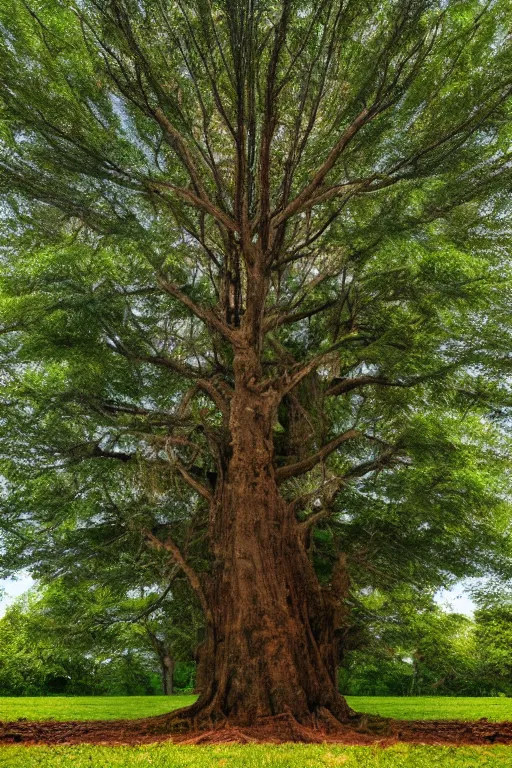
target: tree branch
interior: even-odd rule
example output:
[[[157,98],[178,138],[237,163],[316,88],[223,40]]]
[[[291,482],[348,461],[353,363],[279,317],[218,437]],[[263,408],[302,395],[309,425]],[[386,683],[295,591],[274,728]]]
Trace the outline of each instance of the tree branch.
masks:
[[[333,167],[340,156],[346,147],[364,125],[376,116],[380,111],[375,105],[370,108],[365,107],[345,130],[339,140],[329,154],[325,162],[318,170],[308,185],[287,205],[283,211],[275,216],[273,220],[273,226],[276,228],[293,215],[299,212],[305,206],[321,184],[326,176]]]
[[[210,503],[213,503],[213,497],[210,491],[190,473],[190,472],[175,454],[167,452],[169,457],[169,461],[174,465],[180,473],[187,484]]]
[[[329,347],[328,349],[313,358],[308,362],[303,364],[296,370],[292,372],[287,371],[281,376],[271,379],[265,380],[261,386],[261,391],[267,391],[274,390],[278,397],[281,398],[295,387],[307,376],[329,358],[331,354],[340,348],[349,340],[353,340],[361,337],[360,333],[355,331],[351,331]]]
[[[351,429],[334,438],[314,454],[300,461],[293,464],[281,467],[276,470],[276,481],[280,483],[295,476],[303,474],[313,468],[337,449],[342,443],[360,436],[361,433],[355,429]]]
[[[225,323],[212,311],[204,308],[198,305],[188,296],[179,289],[178,286],[159,275],[157,278],[159,284],[165,292],[172,296],[189,309],[193,314],[204,322],[208,327],[217,331],[232,343],[235,339],[233,332],[226,323]]]
[[[458,364],[452,363],[432,372],[412,377],[408,380],[390,380],[384,377],[365,375],[350,378],[346,377],[339,379],[335,379],[325,393],[326,396],[335,396],[349,392],[360,387],[372,385],[388,387],[399,387],[404,388],[411,387],[431,379],[440,378],[443,374],[447,373],[454,368]]]
[[[345,481],[357,477],[361,477],[375,470],[379,470],[391,465],[395,461],[396,454],[398,450],[398,446],[392,446],[381,453],[379,456],[372,460],[356,465],[349,470],[342,478]]]
[[[265,322],[263,332],[266,333],[269,331],[286,324],[292,324],[301,320],[309,318],[330,308],[336,304],[339,299],[333,299],[300,312],[291,312],[280,315],[268,317]]]
[[[148,529],[144,529],[143,534],[154,549],[159,550],[164,550],[170,552],[175,563],[179,566],[186,576],[190,584],[198,596],[206,616],[210,616],[211,612],[209,607],[198,575],[195,571],[186,561],[180,550],[173,540],[169,536],[164,543],[159,539]]]
[[[135,456],[135,454],[128,454],[123,452],[111,451],[101,449],[98,445],[95,445],[92,450],[89,456],[85,457],[98,458],[102,458],[115,459],[121,461],[125,463],[131,461]]]
[[[216,206],[208,199],[204,199],[186,188],[177,186],[169,182],[165,182],[161,180],[151,180],[147,179],[145,183],[148,189],[158,192],[165,190],[171,191],[178,196],[196,208],[209,214],[227,229],[231,232],[236,232],[240,231],[240,227],[238,223]]]

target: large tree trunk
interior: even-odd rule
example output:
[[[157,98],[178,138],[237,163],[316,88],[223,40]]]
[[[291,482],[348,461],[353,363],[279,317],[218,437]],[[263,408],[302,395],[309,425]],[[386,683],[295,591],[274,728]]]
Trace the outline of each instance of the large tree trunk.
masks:
[[[240,387],[232,400],[230,425],[231,443],[223,472],[218,481],[211,511],[211,537],[216,564],[206,593],[208,634],[201,657],[199,674],[202,695],[190,711],[196,722],[204,719],[213,723],[226,719],[237,724],[249,725],[275,715],[290,715],[302,724],[348,719],[351,710],[337,690],[334,639],[336,603],[331,590],[321,588],[306,549],[306,539],[291,507],[279,494],[273,466],[272,424],[275,411],[270,397]]]

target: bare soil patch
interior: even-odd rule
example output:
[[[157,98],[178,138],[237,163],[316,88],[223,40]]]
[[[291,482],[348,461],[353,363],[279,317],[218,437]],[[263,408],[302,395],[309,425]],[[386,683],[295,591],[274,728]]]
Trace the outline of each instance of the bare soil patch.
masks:
[[[256,725],[249,727],[226,724],[207,730],[176,732],[170,731],[168,716],[147,718],[139,720],[44,722],[37,722],[22,720],[0,724],[0,745],[18,744],[31,745],[67,745],[76,744],[133,745],[167,741],[186,744],[249,743],[335,743],[351,745],[375,745],[388,746],[399,741],[416,744],[471,745],[512,744],[512,722],[490,722],[485,719],[471,722],[455,720],[436,720],[404,721],[365,715],[358,716],[349,724],[326,727],[324,723],[306,726],[300,724],[293,718],[285,715],[265,719]]]

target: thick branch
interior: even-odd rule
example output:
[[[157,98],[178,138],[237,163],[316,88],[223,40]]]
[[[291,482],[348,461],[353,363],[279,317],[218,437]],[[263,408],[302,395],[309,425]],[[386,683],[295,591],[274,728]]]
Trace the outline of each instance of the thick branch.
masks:
[[[158,191],[166,190],[172,192],[196,208],[209,214],[218,222],[231,232],[238,232],[241,228],[235,221],[216,206],[208,199],[204,199],[188,189],[174,185],[168,182],[149,180],[146,183],[148,189]]]
[[[186,576],[191,586],[198,596],[206,616],[210,616],[210,610],[198,575],[195,571],[186,561],[180,550],[173,540],[169,537],[164,542],[157,538],[149,529],[145,529],[143,533],[150,544],[154,549],[161,550],[163,549],[170,552],[175,563],[179,566]]]
[[[159,107],[153,112],[156,119],[163,131],[167,141],[177,154],[188,172],[192,182],[201,200],[206,203],[213,206],[206,193],[192,155],[183,137]]]
[[[411,387],[431,379],[439,378],[456,367],[456,363],[452,363],[432,372],[412,377],[407,380],[390,380],[384,377],[378,376],[365,375],[357,376],[352,378],[346,377],[339,379],[335,379],[325,393],[326,396],[335,396],[344,394],[358,388],[371,385],[390,387],[397,387],[406,388]]]
[[[302,474],[309,471],[332,453],[343,443],[349,440],[360,436],[360,432],[355,429],[351,429],[334,438],[314,454],[300,461],[293,464],[278,468],[276,472],[276,478],[278,483]]]
[[[292,390],[306,377],[323,363],[327,361],[332,353],[336,351],[340,348],[349,340],[353,340],[361,337],[358,331],[351,331],[336,342],[323,352],[316,356],[293,372],[286,372],[281,376],[264,381],[262,385],[262,390],[274,390],[280,398]]]
[[[135,454],[128,454],[123,452],[103,450],[99,446],[95,445],[89,455],[93,458],[102,458],[115,459],[121,461],[125,463],[130,461],[134,458]]]
[[[228,384],[220,379],[204,379],[206,378],[197,380],[197,386],[202,390],[207,393],[214,403],[220,410],[224,417],[228,417],[229,413],[229,404],[232,393]]]
[[[324,303],[299,312],[291,312],[280,315],[276,315],[267,318],[265,322],[264,329],[265,333],[271,330],[286,324],[292,324],[301,320],[307,319],[328,309],[335,305],[338,299],[335,299],[324,302]]]
[[[205,373],[189,365],[178,361],[166,356],[160,355],[142,355],[129,351],[119,339],[113,339],[106,345],[112,350],[130,360],[142,363],[148,363],[160,367],[165,367],[188,379],[197,379]]]
[[[158,424],[178,426],[191,426],[190,420],[184,419],[165,411],[159,411],[129,404],[109,401],[99,403],[98,409],[102,411],[113,415],[120,414],[145,417],[151,420],[156,420]]]
[[[211,493],[199,480],[195,478],[187,468],[174,454],[168,451],[169,459],[179,472],[188,486],[194,490],[210,503],[213,501],[213,497]],[[169,445],[172,443],[169,440]]]
[[[234,341],[234,335],[231,329],[212,311],[204,308],[198,305],[184,293],[173,283],[160,276],[159,275],[158,280],[159,285],[170,295],[174,297],[190,310],[193,314],[204,322],[208,327],[217,331],[230,341]]]
[[[328,396],[334,396],[346,393],[358,388],[370,385],[405,387],[409,385],[405,383],[398,381],[393,382],[383,377],[372,376],[368,375],[358,376],[359,377],[335,379],[325,393]]]
[[[379,111],[375,106],[371,108],[365,107],[345,130],[337,143],[332,149],[323,165],[320,167],[308,185],[289,204],[284,210],[275,217],[273,221],[274,227],[277,227],[289,218],[301,210],[313,196],[324,180],[327,175],[334,166],[344,150],[360,129],[376,115]]]
[[[382,469],[387,466],[391,465],[395,459],[398,450],[397,446],[391,446],[390,448],[384,451],[376,458],[354,466],[343,476],[342,480],[348,480],[357,477],[361,477],[373,471]]]

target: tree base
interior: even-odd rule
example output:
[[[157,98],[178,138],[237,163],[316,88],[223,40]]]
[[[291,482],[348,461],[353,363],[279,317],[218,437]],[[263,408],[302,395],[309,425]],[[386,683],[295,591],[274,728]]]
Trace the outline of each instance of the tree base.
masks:
[[[200,730],[175,730],[185,724],[190,728],[191,724],[185,709],[168,715],[135,720],[67,722],[36,722],[20,721],[0,724],[0,745],[19,744],[69,745],[74,744],[137,745],[168,741],[177,744],[209,744],[228,743],[237,744],[260,743],[313,743],[390,746],[398,742],[413,744],[477,745],[512,744],[512,722],[492,723],[484,719],[474,722],[441,720],[435,721],[401,721],[366,715],[354,715],[349,722],[333,722],[322,712],[314,713],[311,724],[300,723],[290,715],[279,715],[263,719],[254,726],[240,726],[227,719],[213,728]]]
[[[389,718],[356,713],[348,708],[346,716],[339,718],[325,707],[320,707],[306,717],[299,720],[291,712],[259,718],[256,722],[249,725],[238,718],[227,717],[218,711],[202,708],[196,712],[194,705],[154,719],[160,721],[155,724],[159,732],[171,734],[179,739],[180,743],[193,744],[226,743],[281,743],[285,742],[304,743],[322,743],[328,740],[342,740],[350,734],[358,734],[353,738],[359,743],[367,734],[370,744],[377,737],[393,736]]]

